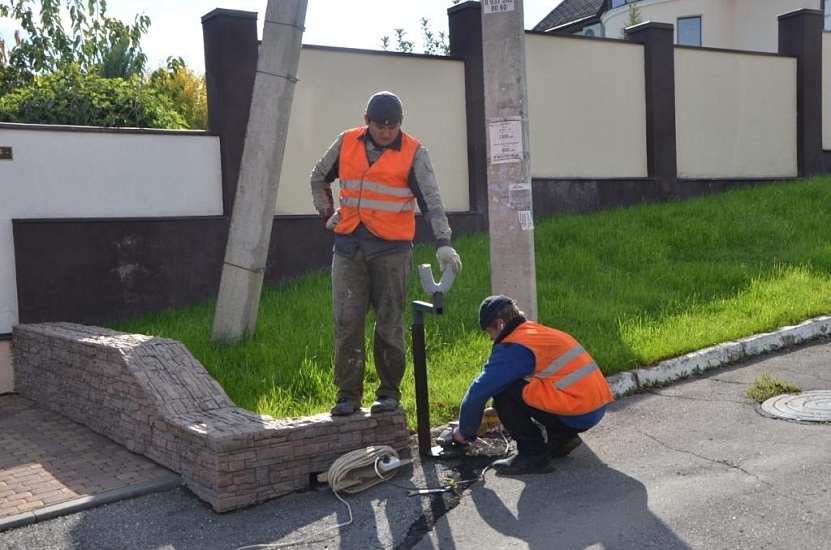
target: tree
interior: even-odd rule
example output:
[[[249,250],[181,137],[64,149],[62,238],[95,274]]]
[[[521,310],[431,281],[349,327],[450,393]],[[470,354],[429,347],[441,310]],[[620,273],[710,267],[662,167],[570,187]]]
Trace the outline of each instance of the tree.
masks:
[[[6,42],[0,34],[0,67],[5,66],[8,62],[8,49],[6,45]],[[16,44],[19,44],[19,32],[15,31],[15,40]]]
[[[449,55],[449,45],[447,41],[447,36],[444,31],[440,31],[436,34],[433,33],[428,19],[422,17],[421,22],[421,27],[423,42],[423,53],[433,55]],[[405,40],[406,32],[403,28],[398,28],[393,30],[396,34],[396,46],[394,51],[409,53],[414,53],[415,43],[416,42]],[[388,36],[381,37],[382,50],[389,51],[390,47],[390,40]]]
[[[118,127],[187,128],[206,128],[207,111],[204,79],[190,72],[181,60],[153,73],[149,79],[145,77],[146,57],[141,50],[140,40],[150,26],[150,19],[142,14],[135,17],[133,24],[127,24],[106,15],[107,0],[0,0],[0,16],[15,18],[23,31],[23,38],[16,32],[16,46],[9,50],[3,42],[0,52],[0,121]]]
[[[121,73],[128,71],[132,74],[142,74],[147,60],[140,47],[140,39],[147,31],[151,23],[149,17],[143,14],[136,15],[133,23],[129,25],[106,15],[107,0],[26,0],[0,0],[0,16],[14,18],[21,26],[23,34],[15,48],[8,52],[8,61],[4,67],[0,91],[8,91],[32,81],[35,75],[62,71],[68,67],[75,66],[83,73],[100,72],[105,65],[112,71],[114,59],[121,59]],[[68,13],[70,22],[68,31],[64,28],[63,9]]]
[[[84,74],[77,65],[69,65],[59,71],[35,75],[31,85],[23,86],[0,97],[0,122],[15,122],[49,124],[116,127],[169,128],[187,128],[188,124],[172,106],[167,98],[156,94],[140,77],[120,78],[105,78],[97,73]]]
[[[447,34],[443,31],[439,31],[435,36],[429,26],[429,20],[425,18],[421,18],[421,27],[424,43],[424,53],[434,55],[441,55],[446,56],[450,54],[450,49]]]
[[[637,25],[642,23],[641,18],[641,14],[638,8],[634,3],[629,3],[627,9],[628,9],[627,16],[627,20],[620,32],[620,38],[626,39],[625,29],[629,27]]]
[[[414,42],[405,40],[406,31],[402,28],[398,28],[393,30],[396,34],[396,47],[395,51],[408,53],[412,53],[414,48]],[[389,37],[385,36],[381,38],[382,48],[385,52],[389,50]]]
[[[207,89],[204,75],[198,75],[189,69],[183,59],[179,58],[168,58],[166,68],[159,68],[152,73],[149,78],[149,86],[158,96],[166,98],[173,109],[181,115],[191,129],[207,129]]]
[[[145,59],[143,54],[137,54],[135,49],[130,46],[129,40],[124,37],[119,37],[115,43],[106,45],[102,53],[102,58],[98,67],[98,71],[101,76],[105,78],[121,78],[128,79],[133,76],[142,76],[144,71],[144,65]]]
[[[421,18],[420,22],[423,41],[423,52],[432,55],[440,55],[445,56],[450,54],[450,50],[447,33],[440,31],[434,34],[430,26],[430,21],[426,18]],[[414,52],[415,43],[405,39],[406,31],[402,28],[393,29],[396,34],[396,43],[394,51],[410,53]],[[391,45],[389,36],[383,36],[381,39],[381,46],[383,51],[389,51]],[[453,5],[459,4],[460,0],[450,0]]]

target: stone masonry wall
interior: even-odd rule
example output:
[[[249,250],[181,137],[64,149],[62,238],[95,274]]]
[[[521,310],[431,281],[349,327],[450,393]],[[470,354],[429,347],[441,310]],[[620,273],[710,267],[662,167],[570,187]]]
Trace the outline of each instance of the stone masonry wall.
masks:
[[[221,387],[180,342],[70,323],[19,324],[13,328],[13,359],[16,391],[49,409],[66,416],[181,474],[187,486],[220,513],[253,504],[308,487],[312,476],[325,471],[344,453],[370,445],[387,445],[401,451],[409,445],[405,411],[373,416],[366,413],[337,418],[326,414],[300,418],[276,419],[237,408]]]

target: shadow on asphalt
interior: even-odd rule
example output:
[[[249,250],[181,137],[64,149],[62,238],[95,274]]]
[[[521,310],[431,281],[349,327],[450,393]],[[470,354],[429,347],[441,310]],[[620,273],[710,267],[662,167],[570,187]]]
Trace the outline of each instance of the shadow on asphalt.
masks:
[[[642,483],[605,464],[584,444],[574,453],[578,458],[569,457],[558,462],[559,466],[554,474],[543,476],[525,476],[521,478],[525,483],[515,504],[515,511],[507,506],[504,493],[498,494],[488,486],[487,479],[471,488],[470,496],[483,520],[491,527],[506,536],[525,541],[530,549],[549,550],[556,548],[644,548],[643,532],[651,533],[652,544],[646,547],[681,549],[689,547],[649,510],[646,488]],[[540,510],[540,503],[549,503],[545,510]]]

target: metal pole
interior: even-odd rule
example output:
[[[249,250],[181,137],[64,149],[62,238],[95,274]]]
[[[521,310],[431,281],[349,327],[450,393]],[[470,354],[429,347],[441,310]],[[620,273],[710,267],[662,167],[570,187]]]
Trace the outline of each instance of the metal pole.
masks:
[[[431,453],[430,424],[426,362],[426,350],[423,309],[431,310],[433,305],[418,301],[413,302],[414,321],[411,328],[415,386],[418,442],[420,455],[426,455]]]
[[[526,86],[523,5],[522,0],[482,0],[483,63],[484,67],[486,132],[487,136],[487,161],[491,278],[492,293],[506,294],[517,300],[529,319],[537,320],[537,303],[528,117],[527,90]]]

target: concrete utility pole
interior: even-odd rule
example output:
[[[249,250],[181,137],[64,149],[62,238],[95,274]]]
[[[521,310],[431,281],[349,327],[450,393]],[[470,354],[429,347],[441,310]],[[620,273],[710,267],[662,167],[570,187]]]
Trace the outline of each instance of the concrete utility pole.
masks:
[[[212,340],[232,343],[251,337],[255,330],[279,183],[300,54],[307,4],[307,0],[268,0],[246,135],[237,190],[231,217],[230,227],[212,332]]]
[[[526,78],[523,5],[522,0],[482,0],[482,17],[485,112],[488,154],[487,163],[491,277],[491,292],[508,295],[515,299],[529,320],[538,320],[531,180]]]

